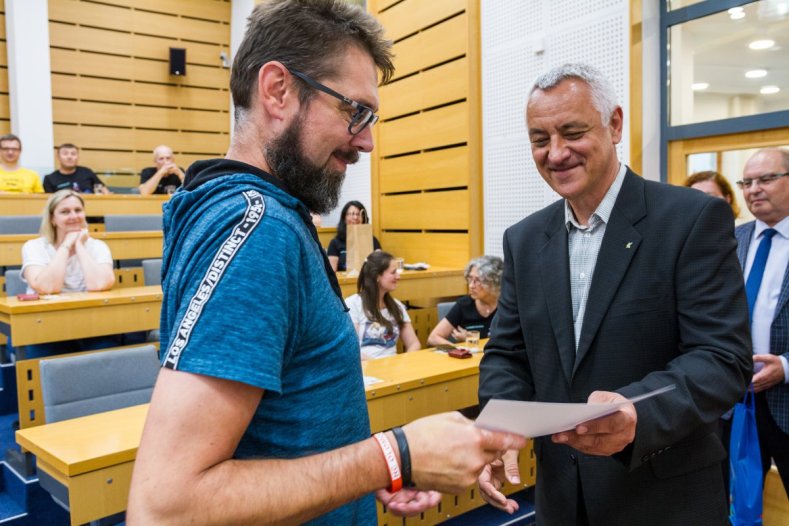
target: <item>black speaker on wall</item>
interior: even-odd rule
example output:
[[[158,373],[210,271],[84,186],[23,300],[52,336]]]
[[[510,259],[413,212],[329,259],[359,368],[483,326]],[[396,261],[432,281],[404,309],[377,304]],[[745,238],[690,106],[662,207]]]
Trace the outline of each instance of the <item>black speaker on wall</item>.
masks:
[[[171,47],[169,50],[169,66],[171,75],[184,76],[186,75],[186,48],[175,48]]]

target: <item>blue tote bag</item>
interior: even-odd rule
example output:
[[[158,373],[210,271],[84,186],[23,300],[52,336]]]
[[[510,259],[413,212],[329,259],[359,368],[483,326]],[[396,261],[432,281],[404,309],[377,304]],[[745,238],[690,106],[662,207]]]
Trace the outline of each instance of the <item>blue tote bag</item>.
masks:
[[[743,401],[735,405],[732,422],[729,457],[730,469],[730,521],[733,526],[762,526],[763,496],[763,478],[759,443],[755,415],[754,393],[751,385],[746,393]]]

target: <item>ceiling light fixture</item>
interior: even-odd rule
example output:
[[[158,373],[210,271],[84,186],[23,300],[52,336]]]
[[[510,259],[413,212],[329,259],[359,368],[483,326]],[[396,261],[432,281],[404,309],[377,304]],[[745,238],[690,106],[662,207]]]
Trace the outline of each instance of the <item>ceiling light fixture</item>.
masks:
[[[693,83],[690,88],[694,91],[701,91],[705,90],[709,87],[709,83],[703,82],[699,82],[697,83]]]
[[[756,40],[749,43],[749,48],[752,50],[763,50],[771,48],[775,45],[775,41],[768,39],[764,39],[760,40]]]
[[[764,86],[760,89],[760,93],[764,95],[769,95],[778,93],[781,89],[777,86],[773,85],[766,85],[768,86]]]
[[[763,69],[753,69],[755,70],[750,70],[745,72],[745,77],[751,79],[762,78],[766,76],[767,75],[767,71]]]

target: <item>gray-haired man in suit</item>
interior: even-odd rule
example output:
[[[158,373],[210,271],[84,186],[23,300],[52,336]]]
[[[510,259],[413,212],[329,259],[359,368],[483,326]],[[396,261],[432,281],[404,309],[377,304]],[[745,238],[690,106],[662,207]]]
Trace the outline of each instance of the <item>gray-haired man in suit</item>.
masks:
[[[785,489],[789,497],[789,278],[789,151],[775,148],[760,150],[746,162],[742,180],[736,183],[742,190],[747,206],[757,220],[739,226],[735,233],[738,243],[738,257],[744,271],[752,322],[752,334],[755,369],[753,384],[756,395],[756,415],[762,458],[762,465],[765,476],[773,459],[778,469]]]
[[[716,433],[716,420],[742,397],[752,375],[747,310],[730,209],[725,201],[683,188],[645,181],[617,160],[616,145],[622,138],[623,112],[608,81],[597,70],[581,64],[569,64],[550,71],[536,81],[527,101],[526,120],[533,158],[543,179],[564,198],[508,228],[503,240],[504,268],[498,311],[480,368],[480,403],[493,398],[550,402],[615,402],[674,383],[676,389],[555,435],[534,439],[537,468],[536,501],[538,524],[612,526],[685,524],[719,526],[728,522],[720,465],[726,454]],[[510,512],[518,505],[498,491],[504,478],[517,483],[516,454],[509,452],[480,475],[480,492],[489,503]]]

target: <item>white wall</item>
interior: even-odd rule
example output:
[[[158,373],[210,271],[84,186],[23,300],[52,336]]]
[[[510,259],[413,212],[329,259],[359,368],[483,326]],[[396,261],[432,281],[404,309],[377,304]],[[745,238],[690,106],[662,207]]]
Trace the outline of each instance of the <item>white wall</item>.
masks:
[[[558,198],[539,175],[533,162],[524,123],[523,111],[527,92],[535,78],[544,71],[567,62],[586,62],[598,68],[609,77],[620,98],[619,102],[624,109],[629,107],[629,9],[627,0],[587,0],[583,2],[572,0],[481,0],[481,25],[483,122],[484,226],[485,254],[502,255],[501,240],[505,229],[524,217],[542,208]],[[623,140],[618,149],[620,159],[626,163],[629,150],[629,119],[626,113]]]
[[[54,158],[51,77],[47,1],[6,0],[5,5],[8,62],[9,94],[12,133],[20,137],[23,146],[19,165],[34,170],[43,176],[54,170]]]

